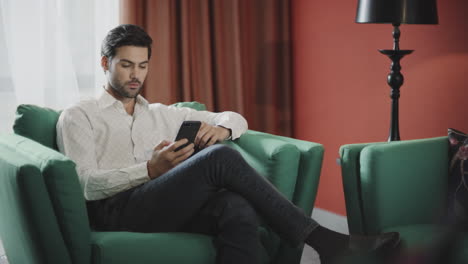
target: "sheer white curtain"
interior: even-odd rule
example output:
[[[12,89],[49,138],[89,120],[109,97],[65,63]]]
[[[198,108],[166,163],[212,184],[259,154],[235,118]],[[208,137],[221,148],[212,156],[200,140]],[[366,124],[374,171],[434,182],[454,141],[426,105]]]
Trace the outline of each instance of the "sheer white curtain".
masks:
[[[119,13],[119,1],[115,0],[0,0],[0,132],[11,131],[16,106],[23,103],[40,105],[56,109],[62,109],[76,102],[83,96],[94,96],[101,90],[105,80],[100,64],[100,44],[108,30],[118,25]]]

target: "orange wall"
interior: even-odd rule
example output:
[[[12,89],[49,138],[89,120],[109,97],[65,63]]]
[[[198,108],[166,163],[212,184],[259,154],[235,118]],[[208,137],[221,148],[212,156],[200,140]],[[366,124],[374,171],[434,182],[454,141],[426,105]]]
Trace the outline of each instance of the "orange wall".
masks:
[[[354,23],[357,1],[340,1],[292,0],[292,7],[294,87],[295,134],[296,138],[322,143],[326,150],[316,206],[345,215],[345,207],[340,168],[336,163],[339,147],[344,144],[387,140],[390,120],[390,89],[386,83],[386,77],[389,71],[390,60],[379,53],[376,49],[392,49],[392,25],[358,24]],[[403,140],[447,135],[447,128],[451,127],[468,132],[468,18],[468,0],[438,0],[439,25],[401,25],[400,49],[415,49],[413,53],[402,60],[402,72],[405,78],[405,84],[401,87],[400,110],[400,134]]]

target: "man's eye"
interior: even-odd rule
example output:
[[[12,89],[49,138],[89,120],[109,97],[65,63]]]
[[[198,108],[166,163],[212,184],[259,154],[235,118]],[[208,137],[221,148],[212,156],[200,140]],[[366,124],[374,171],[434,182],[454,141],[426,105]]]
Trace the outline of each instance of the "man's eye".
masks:
[[[127,68],[131,66],[128,64],[122,64],[122,65],[123,68]]]
[[[147,67],[145,64],[144,66],[140,66],[140,69],[146,69]]]

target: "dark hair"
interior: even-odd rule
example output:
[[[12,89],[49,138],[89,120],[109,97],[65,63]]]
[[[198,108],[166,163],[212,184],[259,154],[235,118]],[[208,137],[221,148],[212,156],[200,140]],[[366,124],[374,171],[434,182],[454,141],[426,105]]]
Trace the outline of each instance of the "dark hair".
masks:
[[[111,59],[116,53],[116,49],[122,46],[127,46],[148,47],[148,60],[151,56],[151,48],[152,40],[150,36],[140,27],[135,25],[129,24],[122,24],[111,30],[109,32],[102,42],[101,51],[101,56],[105,56]]]

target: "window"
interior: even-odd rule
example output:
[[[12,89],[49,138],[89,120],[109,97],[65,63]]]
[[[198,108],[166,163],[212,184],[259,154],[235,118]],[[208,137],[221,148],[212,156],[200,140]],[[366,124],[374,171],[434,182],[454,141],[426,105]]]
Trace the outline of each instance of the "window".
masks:
[[[112,28],[118,25],[119,13],[119,1],[113,0],[82,0],[78,1],[60,0],[7,0],[0,3],[0,132],[11,131],[16,105],[25,103],[61,109],[75,103],[82,97],[94,96],[101,91],[106,80],[100,65],[100,44],[106,33]]]

